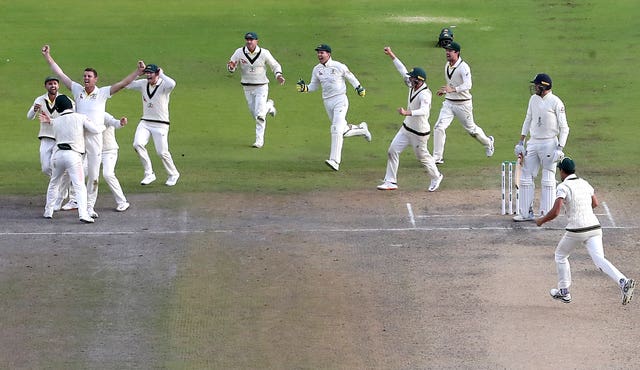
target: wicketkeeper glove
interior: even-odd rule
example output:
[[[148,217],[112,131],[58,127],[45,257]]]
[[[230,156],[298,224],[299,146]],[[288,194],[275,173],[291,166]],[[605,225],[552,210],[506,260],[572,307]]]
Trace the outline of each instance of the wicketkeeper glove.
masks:
[[[297,81],[296,86],[297,91],[302,93],[307,92],[308,92],[308,87],[305,82],[305,81],[301,79]]]
[[[523,141],[521,141],[516,144],[514,152],[516,156],[516,157],[522,155],[524,156],[525,150]]]
[[[559,144],[557,148],[554,152],[553,157],[553,162],[558,162],[562,160],[565,156],[562,149],[564,148],[560,146]]]
[[[364,97],[366,95],[366,91],[365,88],[360,85],[359,86],[355,88],[355,89],[359,96]]]

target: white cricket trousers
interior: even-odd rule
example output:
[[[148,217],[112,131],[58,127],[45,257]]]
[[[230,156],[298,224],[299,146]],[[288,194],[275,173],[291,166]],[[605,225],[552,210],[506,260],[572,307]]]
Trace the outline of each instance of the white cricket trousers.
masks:
[[[125,204],[127,201],[120,184],[115,174],[115,167],[117,162],[118,156],[118,149],[112,149],[103,151],[102,156],[102,170],[103,177],[105,181],[109,187],[115,199],[117,205]]]
[[[389,146],[388,153],[388,160],[385,178],[385,182],[397,183],[397,173],[399,165],[399,157],[406,147],[411,146],[413,149],[416,157],[430,177],[433,179],[439,179],[440,173],[434,159],[428,151],[427,143],[430,135],[421,136],[407,131],[403,125],[399,130]]]
[[[45,208],[45,212],[52,212],[59,191],[60,181],[66,170],[71,180],[71,183],[75,192],[76,200],[78,207],[79,218],[89,219],[87,200],[87,189],[84,181],[83,156],[79,153],[72,150],[55,150],[52,159],[52,173],[47,192],[47,199]]]
[[[42,172],[50,178],[52,174],[52,157],[54,152],[57,148],[55,140],[50,138],[44,137],[40,139],[40,159]],[[69,194],[70,186],[70,180],[69,175],[65,172],[61,178],[59,186],[59,195],[55,205],[56,209],[60,207],[63,201],[68,195],[70,200],[74,200],[75,198],[73,191]]]
[[[102,155],[103,137],[102,133],[96,134],[91,134],[85,133],[85,151],[86,149],[85,159],[87,167],[87,183],[86,187],[87,197],[87,207],[93,211],[98,196],[99,178],[100,167],[102,162]]]
[[[249,110],[256,123],[255,129],[256,139],[255,143],[261,146],[264,144],[264,137],[266,129],[266,117],[270,108],[267,104],[269,89],[269,84],[262,84],[264,85],[250,86],[243,86],[245,96]]]
[[[438,119],[433,129],[434,140],[433,157],[437,160],[444,160],[444,151],[446,139],[446,130],[450,125],[454,118],[458,118],[464,129],[474,138],[486,148],[489,148],[491,144],[490,140],[486,135],[481,127],[474,122],[472,100],[461,102],[453,102],[445,99],[440,111]]]
[[[570,264],[568,258],[575,248],[581,245],[585,245],[595,265],[618,284],[621,279],[627,279],[616,267],[605,258],[604,253],[602,239],[602,228],[584,232],[571,232],[567,231],[559,242],[555,251],[555,259],[558,277],[558,289],[568,289],[571,285],[571,277]]]
[[[141,120],[138,125],[135,133],[133,146],[141,161],[144,171],[145,176],[149,175],[154,173],[151,162],[146,147],[152,136],[156,152],[161,160],[166,171],[169,176],[178,176],[179,173],[174,164],[169,148],[168,140],[169,126],[168,124],[152,122]]]
[[[520,182],[520,214],[525,216],[529,215],[529,210],[532,209],[535,196],[535,184],[534,180],[537,176],[540,168],[542,166],[541,187],[541,195],[539,205],[540,214],[544,215],[552,208],[555,201],[556,179],[555,175],[557,166],[553,160],[553,156],[558,144],[557,137],[546,139],[531,139],[527,142]]]
[[[331,145],[329,158],[339,164],[341,163],[341,153],[344,140],[343,135],[347,129],[347,122],[346,117],[349,106],[347,95],[343,94],[324,99],[324,106],[331,123],[330,134],[331,132]]]

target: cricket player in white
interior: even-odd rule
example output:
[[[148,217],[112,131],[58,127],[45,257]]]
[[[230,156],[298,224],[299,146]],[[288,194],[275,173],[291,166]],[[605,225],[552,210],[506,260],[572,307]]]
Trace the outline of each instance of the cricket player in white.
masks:
[[[249,109],[256,123],[254,148],[261,148],[264,144],[264,139],[266,128],[266,119],[267,113],[274,117],[277,113],[273,100],[268,99],[269,87],[269,80],[266,75],[268,66],[281,86],[285,83],[281,66],[273,56],[269,50],[262,48],[258,46],[258,35],[254,32],[249,32],[245,34],[245,46],[237,49],[235,51],[227,64],[227,69],[230,73],[234,73],[239,65],[241,73],[241,82]]]
[[[42,48],[42,54],[53,72],[58,75],[65,86],[70,89],[75,99],[77,112],[87,115],[91,121],[104,126],[104,120],[106,109],[106,101],[114,94],[122,89],[141,75],[145,67],[144,61],[138,61],[136,70],[119,82],[110,86],[97,88],[98,72],[92,68],[86,68],[83,75],[83,84],[72,81],[50,55],[50,46],[45,44]],[[98,215],[94,208],[97,199],[100,167],[102,160],[102,151],[103,141],[102,132],[86,135],[85,140],[87,168],[88,209],[90,216],[97,219]]]
[[[407,108],[398,108],[398,113],[405,117],[402,126],[399,130],[389,146],[387,168],[384,182],[376,188],[382,190],[394,190],[398,188],[397,181],[397,175],[400,154],[408,146],[412,147],[417,158],[431,178],[431,182],[428,189],[431,193],[438,188],[442,180],[443,176],[438,169],[433,158],[429,152],[427,145],[430,133],[429,118],[432,98],[432,94],[426,83],[426,73],[422,68],[414,67],[411,71],[407,71],[405,65],[400,61],[389,47],[385,47],[384,51],[392,60],[396,68],[409,88]]]
[[[115,130],[126,125],[128,121],[126,117],[119,119],[114,118],[111,114],[105,112],[104,123],[106,128],[103,132],[102,166],[103,170],[102,174],[105,181],[109,187],[116,201],[116,211],[123,212],[127,210],[130,206],[124,194],[120,183],[115,174],[115,167],[117,162],[119,147],[115,135]]]
[[[481,127],[474,122],[473,111],[472,96],[470,92],[472,84],[471,70],[469,66],[460,56],[461,47],[457,42],[452,42],[444,46],[447,61],[444,68],[446,84],[436,91],[438,96],[445,96],[439,115],[438,119],[434,127],[434,142],[433,155],[437,164],[444,164],[444,150],[446,138],[446,130],[450,125],[454,118],[458,119],[466,131],[475,139],[484,146],[486,156],[489,157],[493,156],[494,150],[494,140],[493,136],[487,136]]]
[[[549,211],[553,205],[556,185],[555,175],[556,171],[556,163],[564,157],[563,149],[566,144],[569,133],[564,103],[552,93],[552,80],[547,74],[541,73],[532,80],[534,93],[529,100],[526,116],[522,126],[520,140],[515,147],[515,155],[523,157],[524,163],[520,179],[520,205],[519,214],[512,219],[517,222],[534,220],[533,206],[535,185],[534,180],[538,173],[540,166],[542,166],[541,191],[539,214],[543,215]],[[528,134],[529,136],[525,151],[524,141]]]
[[[55,146],[55,139],[51,125],[44,121],[41,116],[41,113],[50,119],[58,117],[59,113],[55,109],[54,105],[55,99],[59,93],[59,79],[54,76],[45,77],[44,86],[48,92],[36,98],[27,113],[27,119],[32,120],[38,120],[40,124],[38,136],[40,143],[40,160],[42,172],[50,178],[52,174],[51,161]],[[61,179],[59,196],[54,206],[54,210],[69,210],[77,208],[75,197],[72,190],[69,194],[70,182],[69,175],[65,173]],[[69,202],[63,206],[61,202],[69,195]]]
[[[555,201],[552,208],[541,217],[535,220],[537,227],[556,218],[564,205],[568,219],[565,233],[555,249],[555,259],[558,277],[558,287],[550,290],[551,296],[565,303],[571,302],[571,296],[569,290],[571,283],[571,273],[568,258],[577,247],[584,245],[587,249],[595,265],[602,271],[615,281],[621,290],[622,296],[622,304],[625,305],[631,301],[635,285],[635,281],[626,277],[610,262],[604,256],[601,225],[592,210],[599,205],[593,188],[588,182],[575,175],[575,162],[568,157],[561,160],[558,165],[562,182],[557,188]]]
[[[136,80],[125,88],[141,91],[143,110],[143,114],[135,133],[133,146],[141,161],[144,171],[144,177],[140,185],[147,185],[156,180],[152,165],[146,146],[151,138],[153,138],[154,146],[168,175],[165,186],[175,186],[180,176],[174,163],[169,149],[168,136],[170,128],[169,111],[170,95],[176,85],[176,81],[164,74],[163,70],[155,64],[149,64],[144,70],[145,78]]]
[[[312,70],[311,82],[307,85],[302,79],[298,81],[296,87],[299,92],[304,93],[322,88],[322,96],[325,108],[331,122],[331,142],[330,157],[325,162],[333,171],[338,171],[341,160],[341,154],[344,137],[357,136],[364,136],[367,141],[371,141],[371,135],[365,121],[358,125],[348,124],[346,118],[349,106],[349,102],[346,93],[346,80],[354,87],[359,96],[363,97],[367,94],[365,89],[346,65],[332,59],[331,55],[332,49],[328,44],[321,44],[315,48],[319,62]]]
[[[105,130],[103,124],[98,125],[94,123],[85,115],[73,112],[73,106],[71,100],[64,95],[59,95],[55,102],[56,109],[61,115],[57,118],[51,119],[47,117],[43,118],[45,122],[50,122],[56,141],[56,149],[52,158],[52,173],[47,192],[47,201],[43,217],[48,218],[53,218],[54,205],[58,192],[58,187],[62,176],[67,170],[76,196],[80,221],[86,223],[95,222],[88,212],[87,197],[87,190],[84,181],[83,156],[85,152],[85,133],[98,134]]]

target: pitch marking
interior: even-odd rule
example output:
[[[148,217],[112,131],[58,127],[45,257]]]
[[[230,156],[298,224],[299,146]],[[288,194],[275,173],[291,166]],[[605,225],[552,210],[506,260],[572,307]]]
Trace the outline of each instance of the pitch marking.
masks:
[[[609,208],[606,203],[607,202],[602,202],[603,208],[605,209],[606,213],[606,215],[611,223],[615,228],[616,224],[611,213]]]
[[[412,207],[410,203],[406,203],[407,209],[409,214],[409,218],[412,225],[415,229],[416,226],[414,214],[412,210]]]

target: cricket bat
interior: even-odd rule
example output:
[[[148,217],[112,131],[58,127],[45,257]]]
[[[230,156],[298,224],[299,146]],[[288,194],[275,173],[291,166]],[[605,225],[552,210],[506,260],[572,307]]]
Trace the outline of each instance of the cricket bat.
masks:
[[[519,189],[520,185],[520,181],[523,163],[523,155],[519,154],[517,158],[515,172],[515,177],[514,181],[516,189]]]

